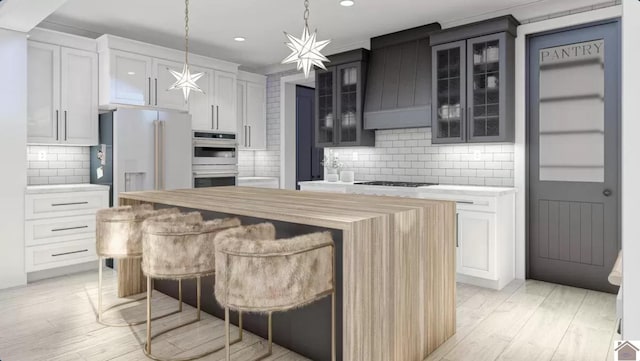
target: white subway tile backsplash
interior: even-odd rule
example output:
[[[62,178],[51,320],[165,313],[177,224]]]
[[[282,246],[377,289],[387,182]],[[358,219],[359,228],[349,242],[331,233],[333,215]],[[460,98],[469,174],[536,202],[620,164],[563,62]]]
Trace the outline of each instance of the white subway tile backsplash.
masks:
[[[431,128],[413,128],[376,131],[376,146],[369,148],[333,148],[344,164],[344,170],[353,170],[356,174],[356,179],[367,180],[390,180],[458,184],[504,186],[513,186],[514,144],[473,144],[431,145]],[[280,77],[296,73],[294,70],[267,76],[267,151],[239,151],[239,173],[244,176],[279,176],[280,168]],[[353,152],[358,152],[358,161],[353,160]]]
[[[27,177],[29,185],[65,184],[90,183],[90,173],[89,147],[61,146],[27,146],[27,158],[28,162]],[[45,160],[40,160],[43,155]]]

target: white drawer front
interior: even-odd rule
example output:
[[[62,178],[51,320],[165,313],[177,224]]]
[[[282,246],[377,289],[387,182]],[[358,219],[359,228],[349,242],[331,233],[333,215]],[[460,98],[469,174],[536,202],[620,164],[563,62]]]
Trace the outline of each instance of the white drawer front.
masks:
[[[108,207],[108,192],[99,191],[97,192],[83,192],[61,193],[39,194],[26,194],[25,219],[53,218],[51,217],[71,216],[95,213],[96,210]]]
[[[73,240],[95,238],[96,224],[95,215],[80,216],[34,220],[25,221],[25,242],[26,246],[32,246],[69,241]]]
[[[66,266],[97,260],[95,242],[92,240],[78,240],[74,241],[38,246],[26,247],[25,260],[25,264],[26,272],[30,272]]]

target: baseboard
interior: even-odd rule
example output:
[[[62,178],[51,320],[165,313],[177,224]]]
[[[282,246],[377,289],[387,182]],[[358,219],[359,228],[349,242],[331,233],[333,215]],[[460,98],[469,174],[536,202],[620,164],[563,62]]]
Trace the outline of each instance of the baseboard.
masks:
[[[458,274],[456,276],[456,281],[460,283],[468,284],[477,286],[485,288],[488,288],[496,290],[501,290],[500,285],[498,280],[489,280],[471,276]]]
[[[45,279],[64,276],[66,275],[93,270],[98,270],[98,261],[91,261],[89,262],[83,263],[69,266],[39,271],[27,273],[27,282],[29,283]]]

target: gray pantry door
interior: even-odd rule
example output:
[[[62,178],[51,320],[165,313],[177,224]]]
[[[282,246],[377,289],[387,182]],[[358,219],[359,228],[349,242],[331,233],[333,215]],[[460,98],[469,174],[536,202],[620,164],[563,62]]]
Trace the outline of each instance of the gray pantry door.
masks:
[[[619,139],[620,113],[620,40],[619,21],[614,20],[562,31],[533,36],[528,39],[528,205],[529,227],[528,262],[529,278],[607,292],[614,292],[618,289],[607,282],[607,277],[613,266],[619,250]]]

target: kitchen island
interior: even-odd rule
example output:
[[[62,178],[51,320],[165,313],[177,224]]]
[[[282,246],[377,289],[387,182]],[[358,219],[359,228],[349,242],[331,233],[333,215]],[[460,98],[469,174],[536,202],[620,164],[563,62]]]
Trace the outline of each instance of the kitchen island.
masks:
[[[120,205],[150,203],[158,207],[176,206],[184,210],[200,210],[205,218],[237,216],[246,224],[268,221],[275,224],[280,238],[322,230],[330,230],[336,244],[337,331],[338,360],[392,361],[421,361],[455,333],[455,203],[446,201],[308,192],[240,187],[218,187],[168,191],[129,192],[120,194]],[[331,302],[325,299],[306,307],[274,316],[274,342],[314,360],[329,360]],[[119,269],[120,287],[128,294],[144,291],[138,264],[130,262]],[[212,287],[206,283],[202,309],[220,318],[222,311],[214,300]],[[266,335],[266,322],[256,315],[248,315],[243,322],[247,329],[262,336]],[[176,286],[169,281],[156,282],[155,288],[171,295],[176,295]],[[187,283],[185,287],[185,300],[190,303],[196,299],[186,297],[192,293]]]

